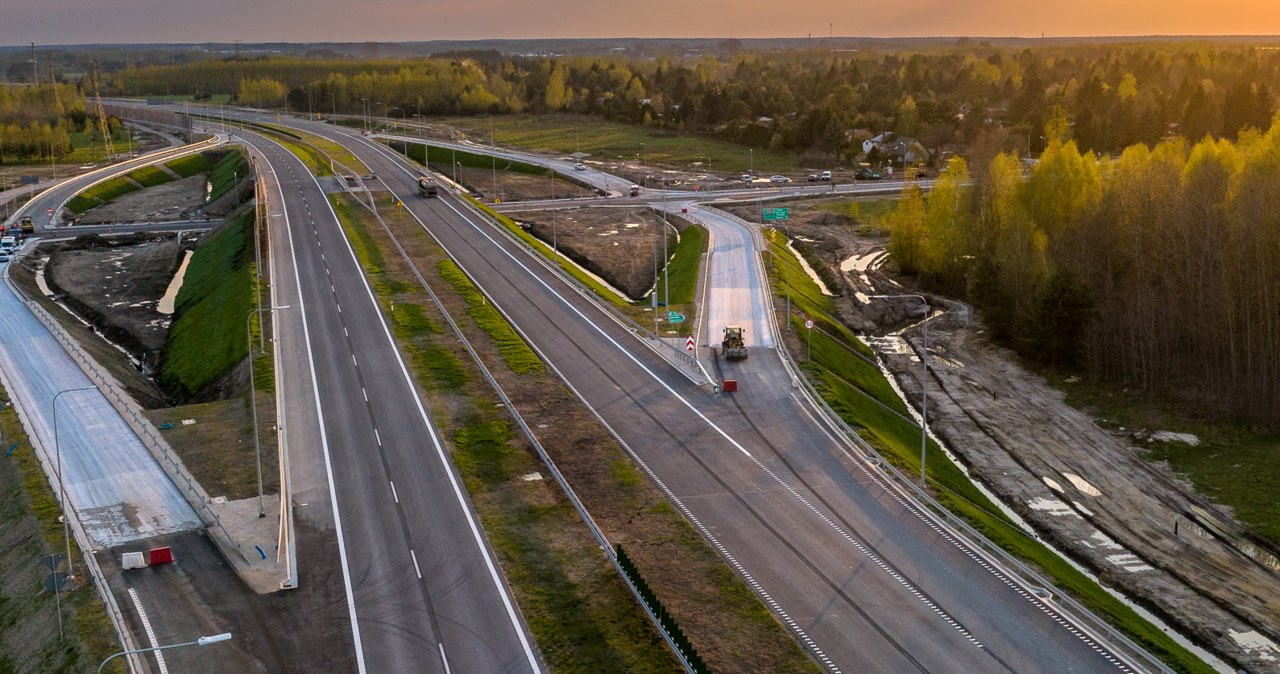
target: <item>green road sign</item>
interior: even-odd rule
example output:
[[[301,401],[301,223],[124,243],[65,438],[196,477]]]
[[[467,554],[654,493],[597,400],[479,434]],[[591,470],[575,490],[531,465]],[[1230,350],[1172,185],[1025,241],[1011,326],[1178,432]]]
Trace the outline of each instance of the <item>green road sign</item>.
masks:
[[[682,314],[677,312],[671,311],[669,314],[668,319],[670,323],[681,323],[685,321],[685,316]]]
[[[763,210],[763,220],[767,221],[780,220],[789,220],[789,208],[767,208]]]

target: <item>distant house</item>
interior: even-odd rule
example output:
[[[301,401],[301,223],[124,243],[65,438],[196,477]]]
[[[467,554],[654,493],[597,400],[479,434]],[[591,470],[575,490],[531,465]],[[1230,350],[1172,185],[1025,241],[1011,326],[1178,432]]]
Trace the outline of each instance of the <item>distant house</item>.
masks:
[[[870,154],[874,149],[879,149],[882,154],[886,154],[890,153],[894,134],[891,132],[884,132],[873,137],[864,139],[862,143],[863,154]]]

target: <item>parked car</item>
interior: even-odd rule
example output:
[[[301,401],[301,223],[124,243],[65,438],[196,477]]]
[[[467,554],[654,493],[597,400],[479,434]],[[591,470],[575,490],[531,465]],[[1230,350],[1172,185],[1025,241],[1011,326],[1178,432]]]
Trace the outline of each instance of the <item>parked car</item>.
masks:
[[[753,176],[746,174],[742,174],[741,179],[742,183],[749,184],[753,182]]]
[[[576,163],[574,169],[577,171],[584,171],[586,170],[586,166],[582,163]]]
[[[833,179],[832,172],[829,170],[821,171],[820,180],[825,181],[830,181]]]
[[[788,183],[792,182],[791,178],[781,175],[774,175],[770,177],[770,183]]]
[[[814,174],[812,173],[807,175],[807,182],[816,182],[820,179],[819,178],[818,174]]]

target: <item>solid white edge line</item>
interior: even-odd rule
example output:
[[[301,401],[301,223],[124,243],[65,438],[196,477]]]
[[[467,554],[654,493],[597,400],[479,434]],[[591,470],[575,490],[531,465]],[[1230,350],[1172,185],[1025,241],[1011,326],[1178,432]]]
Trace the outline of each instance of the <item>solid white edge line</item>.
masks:
[[[299,306],[315,404],[329,490],[338,542],[343,578],[355,649],[358,671],[363,674],[366,670],[349,567],[334,480],[332,465],[324,422],[323,408],[320,400],[313,353],[299,270],[287,206],[282,203],[283,213],[290,253],[293,263],[293,273],[298,295],[297,301]],[[275,143],[266,139],[265,142]]]
[[[515,611],[513,601],[509,595],[505,584],[499,574],[485,539],[475,519],[459,484],[458,479],[441,443],[436,430],[418,394],[413,380],[392,335],[363,270],[359,277],[378,318],[378,322],[395,356],[404,380],[410,391],[414,402],[427,429],[437,455],[448,476],[453,492],[465,516],[474,540],[481,552],[493,583],[499,593],[510,622],[518,637],[532,671],[541,673],[542,669],[533,651],[521,622]],[[352,262],[361,270],[359,261],[344,231],[340,231],[342,238]],[[330,199],[324,200],[335,222],[340,222]],[[318,189],[323,189],[313,174],[312,179]]]

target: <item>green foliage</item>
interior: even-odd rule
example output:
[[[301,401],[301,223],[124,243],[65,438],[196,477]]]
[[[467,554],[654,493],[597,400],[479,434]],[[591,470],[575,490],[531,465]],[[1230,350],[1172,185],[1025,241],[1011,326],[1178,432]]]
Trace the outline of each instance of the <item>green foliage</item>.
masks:
[[[705,250],[707,237],[705,232],[699,225],[691,224],[680,232],[680,240],[674,247],[666,273],[660,276],[656,291],[658,297],[665,300],[668,296],[670,305],[686,304],[694,302],[701,263],[702,254]],[[666,284],[670,283],[669,295]]]
[[[212,185],[210,201],[216,201],[230,191],[240,182],[249,178],[250,174],[248,163],[243,154],[238,148],[220,158],[210,172],[209,178]]]
[[[162,354],[159,381],[169,395],[179,399],[189,399],[241,362],[248,353],[244,327],[253,304],[252,213],[246,213],[225,224],[197,248],[188,265],[183,284],[175,301],[175,311],[169,337]]]
[[[166,162],[165,166],[181,177],[186,178],[201,174],[210,172],[213,168],[214,164],[210,161],[210,153],[205,152],[187,155],[183,157]]]
[[[1031,314],[1031,326],[1025,331],[1031,340],[1025,351],[1051,366],[1060,367],[1075,365],[1081,353],[1086,330],[1094,314],[1095,304],[1091,289],[1069,270],[1059,270],[1051,275],[1037,290]]]
[[[167,183],[175,180],[170,174],[162,169],[155,166],[146,166],[135,170],[127,176],[144,187],[151,187]]]
[[[511,326],[486,299],[457,265],[450,260],[442,260],[437,267],[442,278],[451,285],[466,301],[469,307],[468,313],[476,323],[481,328],[494,340],[499,352],[509,368],[518,374],[527,374],[541,372],[543,368],[542,362]]]
[[[68,202],[68,208],[78,214],[82,213],[96,206],[109,203],[122,196],[142,188],[127,176],[120,176],[100,183],[84,191]]]
[[[447,173],[454,160],[462,167],[490,169],[496,167],[496,170],[542,176],[548,174],[547,168],[520,161],[498,158],[491,156],[429,145],[409,144],[405,151],[409,157],[421,164],[432,166],[437,170]]]

